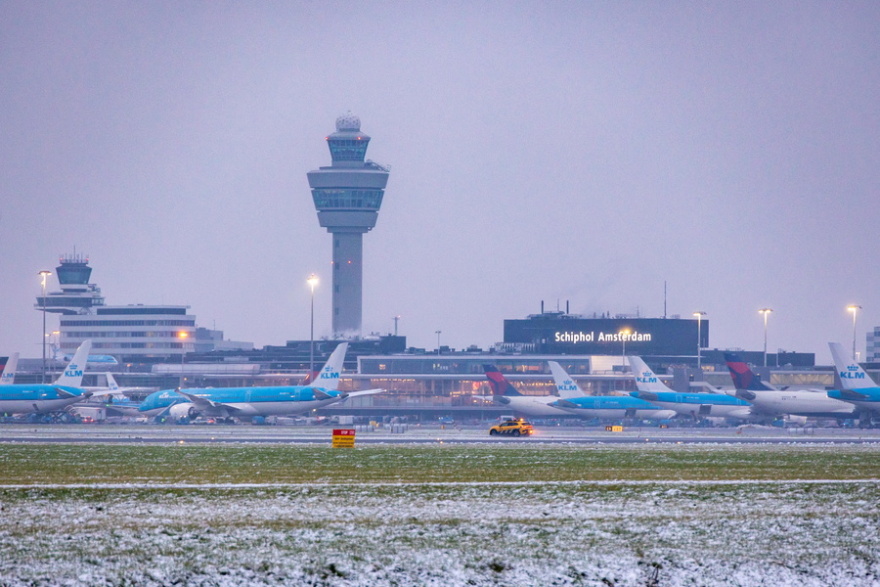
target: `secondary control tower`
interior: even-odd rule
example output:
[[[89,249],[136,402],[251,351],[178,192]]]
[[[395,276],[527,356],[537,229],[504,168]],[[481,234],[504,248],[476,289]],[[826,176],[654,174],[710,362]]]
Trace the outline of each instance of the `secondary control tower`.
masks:
[[[87,256],[75,254],[62,256],[59,265],[55,269],[61,291],[49,292],[47,296],[38,296],[35,309],[42,310],[44,306],[46,311],[65,315],[88,314],[94,313],[93,308],[103,306],[104,299],[98,286],[89,282],[92,270],[88,265],[89,261]]]
[[[364,158],[371,137],[360,131],[360,118],[349,113],[336,119],[336,132],[326,137],[333,165],[308,172],[307,176],[320,225],[332,234],[333,287],[332,292],[332,328],[335,336],[360,335],[362,323],[362,235],[375,227],[390,169]]]

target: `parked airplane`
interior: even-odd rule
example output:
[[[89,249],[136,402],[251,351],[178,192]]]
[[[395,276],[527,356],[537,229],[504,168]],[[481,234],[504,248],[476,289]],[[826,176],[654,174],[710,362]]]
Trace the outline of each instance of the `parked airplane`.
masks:
[[[2,373],[0,373],[0,385],[9,385],[14,383],[14,379],[17,368],[19,353],[17,352],[8,357],[2,369]]]
[[[842,344],[829,342],[829,345],[837,373],[841,382],[841,389],[828,391],[827,395],[832,398],[844,401],[861,408],[873,411],[880,411],[880,388],[855,360],[849,359]]]
[[[91,346],[91,342],[87,340],[78,349],[62,374],[56,381],[50,384],[9,384],[0,386],[0,413],[18,414],[37,413],[47,413],[61,410],[69,405],[84,400],[92,394],[80,387],[87,355]]]
[[[712,417],[746,419],[751,416],[751,404],[744,400],[724,394],[699,392],[689,393],[676,392],[668,387],[660,380],[640,357],[634,356],[627,357],[633,371],[638,391],[630,393],[632,396],[649,402],[661,408],[672,410],[679,414],[697,418]]]
[[[802,390],[778,389],[762,381],[736,353],[725,353],[724,356],[735,387],[733,395],[752,404],[752,413],[757,415],[774,416],[792,416],[808,418],[825,418],[848,419],[856,417],[857,410],[854,405],[828,396],[826,390],[806,389]]]
[[[339,375],[337,369],[341,368],[346,346],[340,355],[334,356],[336,349],[328,361],[329,369],[325,366],[321,372],[330,387],[305,386],[244,387],[230,388],[195,388],[157,391],[146,397],[139,407],[140,414],[150,416],[167,416],[173,420],[202,416],[206,417],[235,418],[249,420],[255,417],[262,417],[303,413],[351,398],[382,393],[385,389],[376,389],[348,392],[341,392],[337,390]]]
[[[492,396],[475,396],[480,399],[489,400],[531,417],[559,417],[563,415],[558,409],[547,405],[562,398],[584,395],[578,390],[559,390],[560,396],[551,395],[547,396],[535,396],[522,394],[508,381],[495,365],[484,364],[483,367],[493,394]]]
[[[652,419],[666,419],[676,415],[673,411],[661,409],[646,401],[630,396],[586,396],[564,369],[558,363],[549,362],[556,386],[562,396],[563,389],[569,392],[576,392],[574,396],[562,398],[550,404],[554,408],[583,418],[618,419],[629,418]]]
[[[118,360],[114,357],[110,355],[89,355],[84,363],[84,364],[99,365],[118,365]],[[56,345],[53,349],[53,360],[61,362],[68,362],[72,360],[72,355],[61,353],[59,348]]]

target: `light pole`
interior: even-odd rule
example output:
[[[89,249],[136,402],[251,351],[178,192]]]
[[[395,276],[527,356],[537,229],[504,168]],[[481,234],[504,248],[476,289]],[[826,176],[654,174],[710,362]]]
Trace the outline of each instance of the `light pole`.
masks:
[[[310,326],[310,356],[309,377],[311,377],[314,370],[314,294],[315,288],[318,282],[318,276],[312,272],[307,279],[307,282],[310,287],[311,295]]]
[[[45,383],[45,377],[47,368],[46,361],[46,293],[47,277],[53,273],[47,270],[42,270],[37,274],[41,277],[42,299],[42,368],[41,383]]]
[[[693,313],[694,316],[697,317],[698,325],[697,349],[698,371],[701,371],[701,348],[702,344],[701,339],[701,323],[702,317],[706,315],[706,312],[702,311],[698,311]]]
[[[177,335],[181,342],[181,367],[184,364],[185,348],[186,341],[189,335],[188,331],[179,331]]]
[[[628,329],[619,330],[619,334],[622,342],[622,367],[625,372],[626,368],[626,361],[625,357],[626,355],[625,350],[626,340],[632,332]]]
[[[437,351],[438,357],[441,353],[440,352],[440,335],[442,331],[440,330],[436,330],[435,333],[437,336]]]
[[[846,307],[848,311],[852,312],[853,316],[853,336],[852,357],[855,362],[857,360],[856,353],[856,322],[857,314],[858,310],[862,309],[861,305],[851,304]]]
[[[180,363],[181,367],[179,385],[180,389],[184,387],[184,365],[185,349],[186,341],[189,335],[188,331],[179,331],[177,335],[181,342],[181,350]]]
[[[759,313],[763,314],[764,328],[764,367],[767,367],[767,337],[768,315],[774,311],[770,308],[763,308],[759,310]],[[778,356],[777,358],[777,367],[778,365]]]

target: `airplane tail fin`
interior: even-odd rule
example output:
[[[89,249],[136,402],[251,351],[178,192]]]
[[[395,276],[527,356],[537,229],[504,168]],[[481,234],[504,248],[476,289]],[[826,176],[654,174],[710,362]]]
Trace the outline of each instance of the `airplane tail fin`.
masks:
[[[114,392],[119,391],[119,386],[112,374],[108,372],[106,375],[107,385],[109,390]]]
[[[86,339],[77,350],[72,359],[63,372],[55,381],[55,385],[63,386],[78,387],[82,386],[82,380],[92,342]]]
[[[316,372],[310,373],[306,382],[302,385],[314,385],[326,390],[338,390],[342,370],[345,356],[348,346],[348,342],[342,342],[333,351],[320,371]]]
[[[318,377],[320,373],[320,370],[314,370],[309,372],[308,372],[303,380],[299,385],[307,386],[314,382]]]
[[[18,362],[19,354],[17,351],[11,355],[7,360],[0,374],[0,385],[6,385],[13,384]]]
[[[652,393],[673,391],[668,386],[663,383],[640,357],[636,356],[628,356],[627,359],[634,374],[637,389],[641,392],[650,392]]]
[[[724,355],[734,386],[737,390],[760,391],[767,391],[772,390],[775,388],[761,381],[759,375],[753,372],[745,362],[735,353],[725,353]]]
[[[497,368],[495,365],[485,364],[483,366],[491,389],[494,396],[518,396],[523,395],[514,388]]]
[[[570,376],[558,362],[552,361],[548,361],[549,366],[560,398],[567,399],[584,396],[583,392]]]
[[[829,342],[829,346],[835,365],[836,370],[841,382],[842,386],[845,390],[856,390],[877,387],[877,384],[873,380],[854,359],[849,358],[843,346],[839,343]]]

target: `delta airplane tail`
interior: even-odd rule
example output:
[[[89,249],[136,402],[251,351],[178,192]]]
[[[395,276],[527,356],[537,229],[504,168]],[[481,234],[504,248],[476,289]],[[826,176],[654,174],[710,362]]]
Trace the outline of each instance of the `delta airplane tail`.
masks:
[[[663,383],[640,357],[636,356],[628,356],[627,358],[634,374],[637,388],[640,392],[672,392],[673,390]]]
[[[514,388],[497,368],[495,365],[485,364],[483,365],[493,396],[519,396],[523,395]]]
[[[560,364],[554,361],[548,361],[548,362],[559,396],[564,399],[578,397],[582,397],[585,395],[581,389],[561,366]]]
[[[91,348],[91,340],[85,340],[77,350],[72,359],[63,372],[56,380],[53,384],[61,386],[81,387],[83,375],[85,370],[88,354]]]
[[[0,374],[0,385],[9,385],[13,384],[18,362],[19,354],[17,351],[11,355],[7,360],[2,370],[2,374]]]
[[[857,390],[873,388],[877,388],[878,386],[856,361],[848,357],[844,347],[839,343],[829,342],[829,346],[843,389],[848,390]]]
[[[759,376],[753,372],[745,362],[735,353],[725,353],[724,355],[734,386],[737,391],[768,391],[775,390],[775,387],[769,385],[761,381]]]

